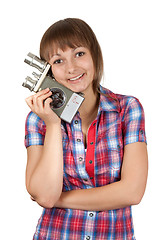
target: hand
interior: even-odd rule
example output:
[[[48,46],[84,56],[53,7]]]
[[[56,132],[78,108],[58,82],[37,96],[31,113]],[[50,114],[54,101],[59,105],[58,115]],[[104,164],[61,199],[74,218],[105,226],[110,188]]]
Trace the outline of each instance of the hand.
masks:
[[[53,100],[49,97],[53,94],[52,93],[49,88],[47,88],[25,99],[25,100],[27,104],[33,112],[39,116],[45,123],[47,125],[55,123],[60,123],[61,121],[59,117],[53,112],[50,106],[50,104],[52,101]]]

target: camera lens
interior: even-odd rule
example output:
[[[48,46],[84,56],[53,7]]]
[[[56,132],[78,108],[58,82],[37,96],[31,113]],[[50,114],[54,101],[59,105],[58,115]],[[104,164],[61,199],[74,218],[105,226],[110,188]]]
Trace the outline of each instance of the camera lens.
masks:
[[[53,101],[50,103],[51,108],[56,109],[61,107],[65,104],[66,98],[65,94],[61,89],[57,88],[54,88],[50,89],[52,93],[51,97]]]

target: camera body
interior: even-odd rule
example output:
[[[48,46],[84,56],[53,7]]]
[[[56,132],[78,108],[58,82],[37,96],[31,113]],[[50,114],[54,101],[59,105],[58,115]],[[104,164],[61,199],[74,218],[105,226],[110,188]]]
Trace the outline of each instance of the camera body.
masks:
[[[40,73],[38,74],[34,72],[32,73],[33,75],[36,79],[32,79],[31,77],[27,76],[25,80],[27,81],[23,82],[22,86],[27,88],[31,91],[37,92],[42,90],[48,88],[50,89],[52,93],[51,98],[52,98],[52,102],[50,104],[51,109],[62,119],[67,122],[70,123],[84,100],[83,94],[81,93],[76,93],[72,91],[64,86],[58,83],[54,78],[49,75],[49,71],[51,67],[48,63],[42,60],[33,54],[32,53],[28,53],[27,58],[23,61],[26,63],[33,67],[34,67],[39,70]]]

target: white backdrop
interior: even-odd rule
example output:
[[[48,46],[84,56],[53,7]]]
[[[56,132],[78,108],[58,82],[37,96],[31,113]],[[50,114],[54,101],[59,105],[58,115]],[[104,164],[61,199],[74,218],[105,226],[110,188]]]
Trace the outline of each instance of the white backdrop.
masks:
[[[135,1],[125,0],[90,1],[84,0],[78,1],[72,0],[50,1],[32,0],[22,1],[18,0],[12,1],[10,0],[1,2],[0,29],[0,77],[0,112],[1,142],[0,146],[1,150],[0,169],[0,209],[1,223],[0,238],[6,240],[12,239],[21,240],[31,240],[33,235],[37,222],[42,210],[37,204],[31,201],[25,189],[25,179],[26,151],[23,143],[24,135],[24,122],[29,109],[25,103],[24,99],[30,94],[28,90],[21,87],[22,82],[26,76],[26,65],[23,61],[29,51],[38,55],[39,51],[39,43],[43,33],[54,21],[68,17],[77,17],[86,21],[92,28],[97,36],[103,52],[105,67],[105,79],[102,84],[114,92],[123,94],[134,95],[140,100],[144,108],[146,117],[146,130],[148,142],[149,162],[149,174],[146,192],[142,202],[137,206],[133,206],[133,215],[135,228],[135,232],[137,240],[144,240],[159,239],[159,217],[160,211],[159,192],[159,179],[160,163],[158,135],[160,134],[159,119],[159,107],[160,103],[159,98],[160,66],[160,6],[158,0],[133,0]]]

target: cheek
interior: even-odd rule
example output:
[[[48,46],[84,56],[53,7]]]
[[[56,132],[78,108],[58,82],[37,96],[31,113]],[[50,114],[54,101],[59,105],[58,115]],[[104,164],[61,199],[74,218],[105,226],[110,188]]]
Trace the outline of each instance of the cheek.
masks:
[[[55,76],[54,69],[52,66],[51,69],[53,76]]]
[[[90,70],[90,74],[93,78],[95,71],[94,70],[94,66],[92,62],[88,65],[88,69]]]
[[[62,79],[62,78],[64,75],[62,70],[55,68],[57,67],[53,67],[52,68],[51,67],[52,73],[55,78],[55,79],[59,80],[57,79]]]
[[[90,73],[91,76],[94,76],[94,71],[95,73],[94,68],[94,64],[92,59],[91,56],[88,60],[87,62],[86,60],[86,64],[85,64]]]

